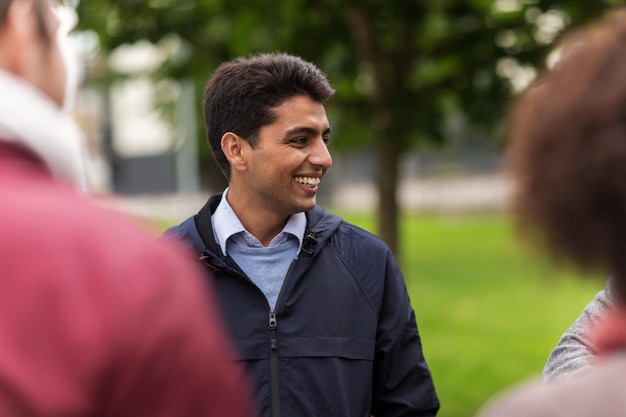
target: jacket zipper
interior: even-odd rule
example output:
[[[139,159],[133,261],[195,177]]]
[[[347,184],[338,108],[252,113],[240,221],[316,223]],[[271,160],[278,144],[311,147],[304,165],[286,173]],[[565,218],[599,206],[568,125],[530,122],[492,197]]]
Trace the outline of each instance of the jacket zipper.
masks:
[[[277,340],[277,328],[278,324],[275,310],[270,306],[268,301],[269,317],[268,324],[270,343],[270,374],[272,413],[272,417],[281,417],[280,402],[279,375],[279,366]],[[277,306],[287,282],[291,275],[297,260],[295,259],[291,262],[276,302]],[[241,273],[234,268],[230,268],[233,273],[238,276],[256,286],[246,275]],[[212,269],[216,269],[211,264],[203,261],[207,265]],[[258,291],[263,292],[257,287]]]
[[[270,356],[270,370],[272,413],[272,417],[281,417],[280,403],[279,374],[279,366],[277,340],[277,328],[278,324],[275,310],[272,310],[270,305],[269,320]],[[295,266],[296,261],[295,259],[291,262],[276,302],[276,305],[279,305],[279,301]]]
[[[270,353],[271,391],[272,413],[273,417],[281,417],[280,406],[279,377],[277,344],[277,325],[276,314],[273,310],[269,312],[269,323],[270,345]]]

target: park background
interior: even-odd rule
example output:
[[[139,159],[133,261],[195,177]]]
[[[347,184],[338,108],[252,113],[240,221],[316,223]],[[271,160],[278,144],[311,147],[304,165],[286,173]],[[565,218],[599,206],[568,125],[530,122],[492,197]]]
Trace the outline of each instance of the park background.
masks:
[[[100,202],[131,216],[157,233],[194,213],[211,193],[226,186],[205,145],[201,111],[202,90],[213,69],[226,59],[251,53],[281,51],[298,55],[317,64],[327,74],[338,93],[326,109],[333,128],[333,164],[322,185],[319,200],[328,209],[384,238],[402,265],[426,353],[442,405],[439,417],[470,417],[486,400],[510,385],[529,378],[539,378],[547,356],[561,334],[605,283],[605,272],[574,271],[567,265],[556,264],[540,249],[520,240],[510,208],[512,181],[506,174],[506,114],[508,106],[542,68],[551,66],[559,56],[552,46],[565,31],[595,18],[625,1],[552,0],[275,0],[73,0],[80,19],[73,35],[83,81],[75,113],[87,136],[91,188]]]

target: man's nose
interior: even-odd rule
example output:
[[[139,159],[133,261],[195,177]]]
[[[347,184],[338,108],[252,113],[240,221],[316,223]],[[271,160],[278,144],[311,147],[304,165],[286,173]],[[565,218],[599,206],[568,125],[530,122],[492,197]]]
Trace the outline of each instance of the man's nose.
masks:
[[[321,137],[316,142],[315,146],[311,155],[309,158],[310,161],[313,165],[320,166],[324,169],[326,169],[332,165],[332,157],[330,153],[326,142]]]

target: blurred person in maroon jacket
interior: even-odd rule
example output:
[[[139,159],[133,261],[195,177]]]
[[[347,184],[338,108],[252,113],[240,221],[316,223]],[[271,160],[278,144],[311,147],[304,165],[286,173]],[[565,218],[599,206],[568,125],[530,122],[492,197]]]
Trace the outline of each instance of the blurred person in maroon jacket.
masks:
[[[568,33],[553,51],[558,59],[552,68],[544,70],[514,106],[510,119],[509,129],[511,146],[509,153],[516,190],[514,207],[523,234],[549,251],[559,260],[570,262],[584,270],[601,270],[611,275],[608,290],[612,295],[602,308],[604,312],[588,323],[585,334],[594,350],[585,368],[550,382],[532,381],[499,396],[478,414],[482,417],[626,416],[626,38],[626,7],[610,11],[602,20],[591,25]],[[562,368],[577,366],[563,362]],[[572,361],[578,356],[572,351]]]
[[[242,368],[237,364],[208,287],[182,249],[161,241],[129,222],[92,204],[77,190],[83,170],[80,133],[63,107],[70,88],[58,12],[45,0],[0,0],[0,417],[36,416],[41,417],[126,416],[251,417],[251,395]]]

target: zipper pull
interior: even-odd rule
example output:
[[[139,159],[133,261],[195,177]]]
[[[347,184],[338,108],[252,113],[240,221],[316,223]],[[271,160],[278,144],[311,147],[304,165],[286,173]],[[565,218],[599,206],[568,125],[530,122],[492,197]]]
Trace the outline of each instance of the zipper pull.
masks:
[[[270,311],[269,316],[269,323],[270,335],[271,347],[272,351],[277,349],[277,344],[276,333],[277,323],[276,314],[274,311]]]

